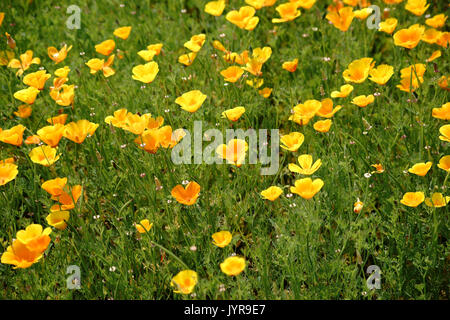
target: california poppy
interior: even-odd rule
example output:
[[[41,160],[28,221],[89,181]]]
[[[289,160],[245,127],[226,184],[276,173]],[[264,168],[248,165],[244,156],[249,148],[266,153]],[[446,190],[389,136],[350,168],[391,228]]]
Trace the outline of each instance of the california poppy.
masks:
[[[188,185],[184,189],[182,185],[177,185],[172,189],[171,194],[178,202],[182,204],[189,205],[189,206],[195,204],[199,195],[200,189],[200,185],[194,181],[192,181],[188,183]]]

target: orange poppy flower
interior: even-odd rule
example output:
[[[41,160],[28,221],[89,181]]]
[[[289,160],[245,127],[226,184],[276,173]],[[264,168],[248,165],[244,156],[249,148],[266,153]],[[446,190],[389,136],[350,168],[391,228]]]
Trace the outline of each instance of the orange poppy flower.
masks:
[[[344,32],[347,31],[354,17],[353,8],[351,7],[346,7],[339,9],[338,13],[334,11],[330,12],[326,15],[326,19],[327,19],[332,22],[333,26],[340,30]]]
[[[39,90],[43,90],[45,83],[51,76],[51,74],[47,74],[45,70],[41,70],[36,72],[27,74],[23,79],[23,83],[31,87],[33,87]]]
[[[226,19],[230,22],[242,29],[249,30],[249,31],[254,29],[258,23],[259,22],[259,18],[255,16],[254,17],[256,10],[252,7],[248,6],[244,6],[237,10],[233,10],[229,12],[226,16]]]
[[[114,40],[110,39],[109,40],[105,40],[105,41],[99,44],[95,45],[96,52],[97,52],[103,55],[108,56],[111,54],[115,47],[115,43]]]
[[[187,205],[192,205],[196,203],[197,199],[199,196],[200,189],[201,189],[199,184],[194,181],[190,181],[187,185],[185,189],[182,185],[177,185],[172,189],[171,194],[179,203]]]
[[[126,40],[129,36],[132,29],[132,27],[130,26],[123,26],[125,27],[120,27],[114,30],[113,34],[118,37],[124,40]]]
[[[402,29],[396,32],[393,37],[395,45],[411,49],[417,46],[421,39],[424,33],[425,29],[425,27],[418,24],[415,24],[406,29]]]
[[[71,45],[68,49],[66,43],[59,51],[54,47],[48,47],[48,56],[57,64],[63,61],[67,57],[67,53],[72,49],[72,47]]]
[[[68,139],[76,143],[81,144],[86,138],[92,136],[98,127],[99,125],[91,122],[87,120],[78,120],[80,121],[68,123],[65,127],[63,136]]]

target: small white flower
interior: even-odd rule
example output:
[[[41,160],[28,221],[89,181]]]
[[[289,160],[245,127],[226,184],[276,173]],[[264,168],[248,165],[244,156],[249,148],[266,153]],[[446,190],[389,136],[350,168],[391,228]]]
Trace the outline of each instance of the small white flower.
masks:
[[[365,179],[366,178],[370,178],[371,177],[371,173],[368,172],[364,174]]]
[[[116,271],[116,267],[115,266],[111,266],[109,269],[110,272],[115,272]]]

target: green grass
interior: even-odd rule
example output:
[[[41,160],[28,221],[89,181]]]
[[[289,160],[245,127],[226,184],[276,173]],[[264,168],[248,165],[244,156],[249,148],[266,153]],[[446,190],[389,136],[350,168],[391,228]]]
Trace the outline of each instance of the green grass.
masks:
[[[68,228],[63,231],[53,230],[51,243],[42,260],[27,269],[13,269],[10,265],[0,264],[0,299],[448,299],[448,208],[407,207],[399,203],[405,191],[424,191],[428,197],[434,192],[447,193],[446,172],[436,167],[440,158],[449,153],[449,143],[439,140],[439,128],[448,122],[431,117],[431,109],[448,102],[448,93],[437,86],[437,79],[449,73],[448,53],[444,48],[422,42],[410,52],[393,44],[392,36],[366,28],[365,21],[354,20],[349,31],[344,33],[330,25],[324,17],[328,1],[320,1],[294,21],[278,25],[275,33],[271,18],[278,16],[274,7],[258,9],[259,25],[252,31],[241,30],[225,20],[225,14],[232,8],[239,8],[245,2],[232,0],[221,17],[210,16],[203,11],[204,1],[94,1],[4,0],[0,6],[5,15],[1,31],[0,50],[7,49],[4,33],[9,32],[17,42],[16,57],[30,48],[43,62],[33,66],[24,74],[35,71],[42,65],[50,73],[65,65],[70,66],[69,83],[76,84],[74,108],[58,106],[48,95],[51,78],[35,102],[31,118],[21,119],[12,114],[21,103],[12,94],[26,87],[11,68],[0,67],[0,126],[4,130],[20,123],[27,127],[24,137],[34,134],[62,109],[70,115],[67,122],[87,119],[100,125],[95,134],[80,145],[63,138],[59,145],[61,159],[49,168],[32,163],[27,155],[33,146],[0,144],[0,159],[16,156],[20,171],[16,179],[0,188],[0,252],[6,251],[17,231],[32,223],[47,226],[45,219],[53,202],[41,186],[44,180],[67,176],[70,185],[81,184],[85,192],[71,215]],[[136,148],[133,134],[107,125],[103,120],[119,108],[163,117],[172,128],[192,129],[194,120],[203,120],[203,128],[230,129],[230,121],[221,118],[221,111],[245,105],[246,113],[232,128],[280,129],[282,133],[298,131],[305,135],[305,141],[296,153],[280,149],[280,170],[275,176],[259,175],[260,165],[173,165],[170,160],[170,150],[162,149],[153,155]],[[288,120],[291,108],[301,101],[325,98],[345,83],[342,74],[350,61],[371,56],[378,65],[384,63],[394,66],[395,73],[386,86],[381,87],[370,81],[354,85],[355,89],[349,97],[333,101],[344,106],[333,118],[333,126],[328,134],[315,132],[311,124],[302,127]],[[264,99],[241,78],[239,82],[225,86],[219,72],[229,66],[211,44],[217,39],[233,52],[270,45],[274,53],[263,67],[264,86],[274,88],[270,98]],[[299,196],[287,197],[290,187],[299,177],[286,168],[303,152],[323,160],[323,165],[312,177],[324,179],[325,185],[313,199],[305,200]],[[395,88],[400,80],[400,69],[424,60],[439,48],[444,56],[427,65],[423,85],[416,91],[418,102],[408,102],[412,95]],[[114,39],[125,57],[114,61],[115,76],[105,79],[101,72],[91,76],[85,62],[100,56],[93,46],[107,39]],[[154,82],[145,86],[131,78],[133,67],[144,62],[136,53],[157,42],[164,43],[163,53],[155,58],[160,70]],[[175,294],[170,286],[170,279],[185,267],[179,260],[198,273],[199,281],[192,296]],[[189,207],[176,203],[169,191],[184,180],[195,181],[201,185],[201,194],[196,204]],[[181,110],[174,100],[183,93],[197,88],[208,96],[202,107],[193,114]],[[179,56],[189,51],[182,46],[191,36],[206,33],[206,42],[192,65],[187,68],[177,62]],[[227,277],[218,265],[233,253],[246,257],[248,267],[238,277]],[[426,20],[408,13],[403,3],[391,8],[391,14],[399,20],[398,29]],[[74,3],[82,9],[81,28],[73,31],[66,28],[66,7]],[[67,290],[66,285],[66,267],[77,264],[81,269],[82,290]],[[73,46],[65,61],[57,65],[47,56],[47,46],[61,47],[62,42]],[[381,268],[381,290],[368,290],[366,269],[371,264]],[[233,241],[223,249],[212,245],[211,234],[228,229],[233,235]],[[433,167],[424,178],[403,173],[415,163],[433,161]],[[281,186],[285,193],[273,203],[262,199],[259,193],[271,185]],[[382,92],[369,107],[360,108],[350,103],[353,96]],[[138,240],[134,224],[145,218],[154,223],[151,231]],[[134,27],[127,41],[112,36],[115,28],[128,25]],[[299,57],[299,69],[293,74],[281,69],[282,62]],[[429,15],[445,12],[444,2],[430,1]],[[386,172],[365,178],[373,163],[382,163]],[[352,211],[358,197],[365,203],[360,215]],[[150,240],[171,251],[178,259],[156,246],[152,246]],[[156,192],[155,177],[164,187]],[[375,1],[382,9],[388,6],[381,1]]]

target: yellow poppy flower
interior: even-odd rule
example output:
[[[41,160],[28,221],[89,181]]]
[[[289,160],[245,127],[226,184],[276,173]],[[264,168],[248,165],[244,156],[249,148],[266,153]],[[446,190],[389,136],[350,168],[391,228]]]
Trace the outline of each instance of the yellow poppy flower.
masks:
[[[184,94],[176,99],[175,102],[176,103],[181,106],[182,109],[192,113],[197,111],[201,106],[203,104],[207,97],[208,96],[204,94],[199,90],[192,90]]]
[[[155,53],[155,55],[159,55],[161,52],[163,45],[162,43],[158,43],[156,44],[152,44],[148,46],[147,45],[147,50],[154,51]]]
[[[229,276],[236,276],[240,274],[245,268],[246,264],[245,258],[236,256],[232,256],[227,258],[220,264],[220,270],[221,268],[222,272]]]
[[[392,34],[396,27],[398,23],[398,20],[395,18],[389,18],[379,23],[379,27],[378,31],[384,32],[388,34]]]
[[[441,36],[442,34],[442,32],[432,28],[425,30],[421,38],[421,40],[427,43],[432,44],[436,43]]]
[[[340,91],[334,91],[331,93],[331,97],[334,98],[344,98],[348,96],[354,89],[354,87],[353,86],[349,84],[346,84],[340,87]]]
[[[425,24],[431,27],[436,28],[440,28],[444,26],[446,21],[448,17],[443,14],[439,14],[437,15],[436,15],[431,18],[429,18],[425,20]]]
[[[437,51],[434,51],[430,57],[426,59],[426,62],[430,62],[433,61],[438,58],[441,57],[442,54],[440,50],[435,50]]]
[[[33,87],[39,90],[43,89],[45,85],[45,82],[52,76],[49,74],[47,74],[45,70],[41,70],[36,72],[27,74],[23,79],[23,83],[31,87]]]
[[[332,120],[328,119],[324,120],[321,120],[314,123],[313,127],[316,131],[324,133],[329,131],[331,127],[332,123]]]
[[[24,119],[30,117],[32,112],[32,108],[28,105],[24,104],[19,106],[17,111],[14,112],[15,115],[19,117]]]
[[[28,50],[23,54],[19,55],[20,60],[18,59],[11,59],[8,64],[8,67],[11,68],[15,69],[19,69],[16,74],[18,76],[22,75],[24,71],[28,70],[32,63],[33,64],[40,64],[41,60],[37,57],[33,59],[33,52],[32,50]]]
[[[392,76],[394,72],[394,68],[392,66],[384,64],[382,64],[378,66],[377,67],[370,70],[369,75],[370,75],[369,80],[374,82],[380,85],[385,85],[389,80]]]
[[[272,19],[272,23],[280,23],[294,20],[295,19],[301,15],[301,13],[296,3],[288,2],[289,3],[280,4],[276,9],[281,18],[274,18]]]
[[[319,101],[313,99],[311,100],[306,100],[305,103],[296,105],[293,109],[293,115],[290,116],[289,119],[295,122],[300,125],[306,125],[316,114],[321,108],[323,104]]]
[[[287,135],[282,135],[280,139],[281,145],[282,148],[293,152],[297,151],[303,143],[304,141],[304,136],[302,133],[298,132],[292,132]]]
[[[148,62],[152,61],[155,55],[156,55],[156,51],[152,50],[142,50],[137,53],[137,54],[143,59],[147,62]]]
[[[64,125],[67,119],[68,115],[66,114],[60,114],[60,115],[50,118],[47,119],[47,122],[53,125],[58,123]]]
[[[313,165],[313,160],[312,156],[307,154],[303,154],[298,157],[298,162],[300,165],[299,167],[297,164],[291,163],[288,165],[288,169],[292,172],[293,172],[305,175],[311,175],[313,174],[321,167],[322,163],[321,159],[316,160]]]
[[[23,268],[27,268],[40,260],[43,256],[42,252],[32,250],[18,240],[13,240],[12,245],[8,247],[6,251],[2,254],[1,259],[1,264],[10,264],[16,266],[12,269]]]
[[[135,66],[132,70],[133,76],[132,74],[132,79],[140,81],[144,83],[149,83],[153,82],[155,78],[159,71],[159,68],[157,63],[153,61],[150,62],[143,65],[141,65]]]
[[[411,49],[417,46],[421,39],[425,31],[425,27],[418,24],[415,24],[406,29],[402,29],[396,32],[393,37],[395,45]]]
[[[440,127],[439,131],[441,135],[440,137],[439,135],[439,139],[443,141],[450,142],[450,123],[449,125],[445,125],[441,127]]]
[[[433,108],[432,111],[432,116],[435,118],[443,120],[450,120],[450,102],[447,102],[439,108]]]
[[[58,178],[60,177],[53,179],[45,181],[41,186],[43,189],[51,195],[57,197],[61,195],[64,191],[64,187],[66,186],[68,178]]]
[[[229,244],[231,242],[232,238],[232,234],[228,231],[219,231],[221,232],[217,232],[212,235],[213,243],[215,245],[218,247],[223,248]]]
[[[280,187],[276,186],[272,186],[264,190],[260,193],[263,198],[264,199],[272,201],[274,201],[279,198],[279,197],[283,192],[283,191]]]
[[[290,0],[288,1],[297,5],[297,7],[300,7],[305,9],[309,9],[318,1],[316,0]],[[275,2],[274,0],[273,2]]]
[[[264,7],[267,7],[272,6],[275,4],[276,0],[245,0],[246,3],[258,10]]]
[[[1,130],[0,128],[0,141],[9,144],[13,145],[18,146],[22,145],[23,139],[23,134],[26,128],[25,126],[18,124],[20,125],[18,125],[6,130]]]
[[[10,163],[0,162],[0,186],[2,186],[11,181],[15,179],[18,173],[18,166],[13,163]]]
[[[431,198],[426,198],[425,200],[425,204],[430,207],[433,207],[438,208],[446,206],[450,201],[450,196],[443,196],[442,193],[433,193]]]
[[[191,38],[188,42],[184,43],[184,47],[185,47],[191,51],[197,53],[202,47],[206,39],[206,35],[204,34],[199,34],[191,37]]]
[[[114,40],[110,39],[108,40],[106,40],[99,44],[95,45],[96,52],[97,52],[103,55],[108,56],[111,54],[115,47],[115,43]]]
[[[248,150],[248,145],[246,141],[241,139],[232,139],[226,145],[224,144],[220,145],[216,148],[216,152],[221,159],[225,159],[229,163],[240,167],[245,160],[246,153]]]
[[[352,104],[354,104],[358,106],[363,108],[370,104],[374,102],[374,96],[372,95],[364,96],[366,95],[361,95],[356,97],[352,100]]]
[[[48,146],[52,147],[56,147],[61,139],[63,135],[65,128],[65,126],[61,124],[54,124],[56,125],[46,126],[42,128],[37,131],[37,135],[39,136],[40,140],[47,144]]]
[[[54,47],[48,47],[47,52],[48,52],[48,56],[57,64],[61,62],[66,59],[68,53],[72,48],[72,46],[69,46],[68,49],[66,43],[59,51]]]
[[[244,6],[237,10],[233,10],[227,13],[226,18],[228,21],[242,29],[251,31],[255,28],[259,21],[258,17],[254,16],[256,11],[253,7],[248,6]]]
[[[132,27],[130,26],[123,26],[125,27],[120,27],[114,30],[113,34],[118,37],[124,40],[128,39],[129,36],[132,29]]]
[[[49,236],[52,232],[50,227],[43,229],[42,225],[36,224],[32,224],[28,226],[23,230],[19,230],[16,234],[16,239],[23,244],[30,250],[42,253],[46,250],[51,240]]]
[[[57,155],[57,147],[53,148],[49,146],[45,145],[43,146],[39,146],[31,150],[29,154],[30,159],[35,163],[45,166],[50,166],[56,162],[60,157],[60,155]]]
[[[190,294],[193,290],[198,281],[198,276],[196,272],[192,270],[184,270],[180,272],[179,272],[176,276],[172,278],[170,285],[177,288],[174,291],[174,293]]]
[[[303,198],[308,200],[314,197],[320,190],[323,187],[324,183],[321,179],[315,179],[314,181],[310,178],[303,178],[305,179],[300,179],[295,181],[295,186],[291,186],[290,189],[291,192],[299,195]]]
[[[430,162],[424,163],[418,163],[414,164],[411,168],[408,169],[409,172],[415,174],[419,176],[425,176],[428,172],[430,169],[432,165],[432,162],[428,161]]]
[[[54,73],[54,75],[58,77],[63,78],[67,77],[70,71],[70,68],[67,66],[65,66],[62,68],[57,69]]]
[[[267,98],[270,96],[273,90],[272,88],[265,88],[263,89],[258,91],[258,92],[262,97]]]
[[[34,87],[28,87],[28,88],[20,90],[14,93],[14,98],[15,98],[29,105],[32,105],[35,101],[36,98],[40,91]]]
[[[179,57],[178,62],[183,64],[187,66],[190,66],[194,61],[197,55],[198,54],[194,52],[190,52],[190,53],[182,55]]]
[[[95,58],[88,61],[86,64],[90,69],[90,74],[94,74],[100,70],[102,70],[105,77],[107,77],[111,76],[115,74],[115,70],[111,68],[111,64],[112,65],[114,61],[115,55],[111,55],[107,60],[105,64],[104,59],[99,59]]]
[[[441,169],[447,172],[450,172],[450,155],[446,155],[440,159],[439,164],[437,166]]]
[[[140,223],[135,225],[136,228],[139,233],[144,233],[149,232],[153,225],[153,223],[149,223],[151,222],[147,219],[144,219],[139,222]]]
[[[407,0],[407,2],[405,5],[405,9],[410,12],[417,16],[419,16],[423,15],[430,5],[429,3],[428,5],[426,0]]]
[[[291,61],[287,61],[282,64],[282,68],[290,72],[295,72],[297,70],[298,64],[298,60],[297,58]]]
[[[333,26],[340,30],[344,32],[348,30],[354,17],[353,7],[343,7],[336,12],[336,11],[329,12],[326,16],[326,19],[332,22]]]
[[[245,71],[241,68],[237,66],[232,66],[220,72],[220,73],[224,78],[225,81],[230,82],[232,83],[237,82],[244,72]]]
[[[70,212],[68,211],[54,211],[49,214],[46,218],[47,223],[51,226],[54,227],[59,230],[65,230],[67,226],[67,222],[70,218]]]
[[[92,136],[95,132],[99,125],[91,122],[87,120],[78,120],[80,121],[70,123],[66,125],[64,131],[63,136],[68,139],[76,143],[81,144],[86,138]]]
[[[217,1],[211,1],[205,4],[204,11],[209,14],[215,16],[221,16],[225,8],[225,0],[219,0]]]
[[[190,206],[191,205],[195,204],[199,196],[200,191],[201,189],[200,185],[196,182],[192,181],[187,184],[186,188],[185,188],[181,185],[177,185],[172,189],[171,194],[179,203]]]
[[[245,108],[240,106],[235,108],[226,110],[227,111],[222,112],[222,118],[226,118],[231,121],[235,122],[236,121],[244,114],[245,110]]]
[[[59,105],[63,106],[67,106],[72,105],[74,101],[75,91],[75,85],[69,85],[63,84],[60,90],[52,90],[50,91],[50,95],[55,102]]]
[[[403,204],[410,207],[416,207],[422,203],[424,201],[425,197],[423,192],[406,192],[403,197],[400,201]]]
[[[374,66],[375,62],[372,63],[373,59],[371,58],[360,58],[362,59],[355,60],[349,64],[347,69],[343,73],[343,77],[346,82],[362,83],[366,80],[368,76],[370,71]]]
[[[321,108],[315,113],[319,116],[322,117],[329,118],[333,117],[335,113],[342,109],[342,106],[338,105],[333,109],[333,102],[330,98],[326,98],[321,101]]]

